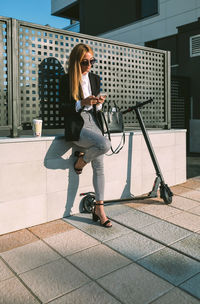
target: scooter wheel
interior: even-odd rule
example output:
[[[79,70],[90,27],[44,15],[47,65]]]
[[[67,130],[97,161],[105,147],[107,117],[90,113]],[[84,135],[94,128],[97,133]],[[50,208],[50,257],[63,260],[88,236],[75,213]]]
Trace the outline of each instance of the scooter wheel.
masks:
[[[172,202],[172,198],[173,194],[168,186],[169,185],[164,184],[160,186],[160,197],[163,199],[164,203],[169,204],[173,203]]]
[[[86,195],[83,199],[83,207],[84,211],[89,212],[87,213],[91,213],[94,207],[95,203],[95,196],[90,194],[88,195]]]

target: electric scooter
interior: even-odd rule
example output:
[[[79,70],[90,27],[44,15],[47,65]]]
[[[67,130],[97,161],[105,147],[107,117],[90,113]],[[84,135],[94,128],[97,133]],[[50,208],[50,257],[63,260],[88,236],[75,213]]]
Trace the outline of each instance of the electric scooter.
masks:
[[[104,204],[110,203],[130,201],[133,200],[143,200],[151,198],[155,198],[157,197],[158,187],[160,191],[160,198],[162,198],[165,204],[169,204],[173,201],[172,200],[173,193],[165,182],[154,151],[148,134],[146,129],[141,115],[140,108],[152,102],[153,98],[143,102],[137,102],[135,106],[132,106],[122,112],[122,114],[125,114],[132,111],[135,111],[137,119],[139,123],[141,129],[152,161],[155,169],[156,175],[156,176],[152,189],[148,194],[147,196],[133,196],[128,198],[108,200],[104,201]],[[83,207],[84,211],[91,213],[95,205],[95,193],[93,192],[87,192],[85,193],[81,193],[80,196],[86,196],[82,199]]]

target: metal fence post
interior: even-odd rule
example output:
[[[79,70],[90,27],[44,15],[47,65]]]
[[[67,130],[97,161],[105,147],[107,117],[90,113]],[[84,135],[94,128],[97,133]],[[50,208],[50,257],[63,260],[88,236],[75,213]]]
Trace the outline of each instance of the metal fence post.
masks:
[[[11,93],[12,103],[12,124],[11,137],[17,137],[19,136],[20,126],[20,110],[19,89],[19,72],[18,59],[19,55],[18,36],[18,23],[16,19],[12,19],[11,22],[11,74],[11,78],[12,80],[11,85],[12,85],[11,89],[12,95]]]
[[[171,52],[169,51],[167,51],[165,58],[165,101],[166,99],[165,106],[165,110],[167,115],[166,116],[166,125],[167,129],[170,129],[171,127]]]

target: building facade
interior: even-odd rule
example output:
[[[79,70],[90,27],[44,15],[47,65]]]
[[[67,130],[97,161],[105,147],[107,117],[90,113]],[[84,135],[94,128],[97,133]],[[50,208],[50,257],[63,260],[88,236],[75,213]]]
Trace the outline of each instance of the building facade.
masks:
[[[200,94],[199,90],[200,68],[200,0],[125,0],[121,1],[117,0],[102,1],[86,0],[52,0],[52,14],[74,20],[80,24],[80,32],[122,42],[151,47],[171,51],[171,63],[172,87],[171,91],[172,105],[172,128],[186,128],[188,136],[188,152],[195,152],[200,153]]]

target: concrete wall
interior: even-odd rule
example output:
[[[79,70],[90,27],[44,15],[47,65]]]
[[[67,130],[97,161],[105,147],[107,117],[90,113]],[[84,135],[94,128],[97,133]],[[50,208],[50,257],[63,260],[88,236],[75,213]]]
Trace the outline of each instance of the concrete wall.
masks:
[[[177,33],[177,27],[182,25],[196,21],[200,15],[200,1],[194,0],[159,0],[159,14],[132,24],[131,25],[122,27],[116,30],[111,31],[100,35],[101,37],[115,40],[123,42],[131,43],[139,45],[144,45],[145,42],[153,40],[172,35]]]
[[[73,169],[73,164],[75,160],[72,153],[75,149],[59,137],[43,137],[39,138],[28,137],[24,138],[12,139],[0,138],[0,145],[0,234],[2,234],[57,219],[70,214],[74,214],[81,211],[80,203],[81,199],[79,193],[93,190],[92,183],[92,171],[90,165],[86,166],[80,176],[76,175]],[[119,154],[109,157],[105,155],[105,170],[106,182],[105,199],[123,198],[128,197],[132,194],[137,195],[146,193],[151,190],[155,176],[154,169],[142,135],[140,131],[133,133],[126,133],[126,142],[125,146]],[[154,148],[166,182],[169,186],[181,183],[186,180],[186,151],[185,130],[163,130],[149,132]],[[114,148],[119,143],[120,135],[113,135],[112,140]]]

